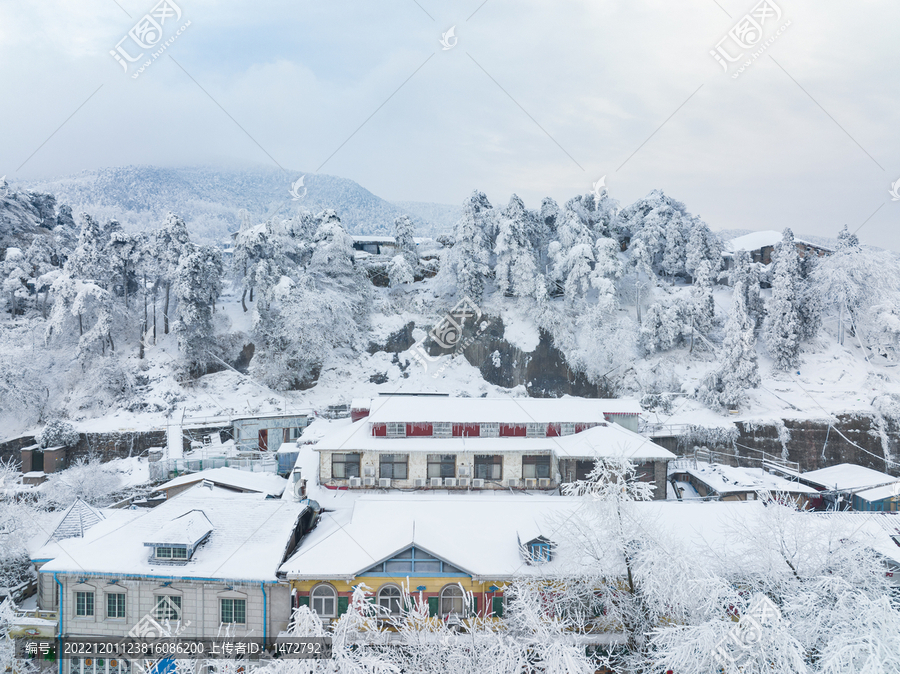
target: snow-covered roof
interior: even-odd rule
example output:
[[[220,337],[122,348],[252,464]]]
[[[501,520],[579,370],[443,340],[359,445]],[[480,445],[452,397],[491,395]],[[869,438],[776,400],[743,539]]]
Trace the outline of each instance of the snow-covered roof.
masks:
[[[205,480],[217,485],[238,489],[242,491],[269,494],[276,496],[281,495],[287,485],[287,480],[272,473],[246,471],[231,467],[222,467],[181,475],[157,487],[154,491],[166,491],[175,487],[201,482]]]
[[[275,454],[284,454],[295,453],[299,451],[298,446],[296,442],[283,442],[279,447]]]
[[[312,449],[318,451],[344,451],[348,452],[365,451],[391,453],[426,451],[430,453],[453,454],[473,453],[482,454],[491,454],[509,451],[520,451],[526,453],[554,452],[558,457],[593,459],[604,457],[622,456],[642,460],[662,459],[667,460],[676,458],[674,454],[640,435],[611,422],[601,422],[595,427],[570,435],[555,437],[455,437],[443,438],[427,437],[397,438],[372,436],[370,426],[371,416],[340,427],[313,445]]]
[[[352,239],[356,242],[365,243],[372,243],[395,244],[395,237],[386,235],[352,235]]]
[[[602,421],[606,415],[641,415],[641,409],[637,400],[617,399],[592,399],[573,397],[550,399],[524,398],[466,398],[435,396],[385,396],[371,399],[369,422],[446,422],[469,423],[493,422],[506,423],[524,423],[583,422]]]
[[[74,537],[82,537],[86,530],[103,520],[104,516],[100,511],[86,503],[81,498],[77,498],[73,504],[65,511],[58,525],[51,534],[50,538],[57,541]]]
[[[685,468],[676,470],[691,475],[720,494],[754,492],[765,491],[787,493],[802,493],[815,496],[819,492],[812,487],[785,479],[759,469],[749,468],[741,468],[723,465],[698,462],[698,466]]]
[[[622,456],[634,459],[657,459],[668,460],[675,459],[676,455],[647,438],[614,423],[602,423],[597,426],[572,435],[544,439],[553,445],[554,452],[560,457],[591,459]]]
[[[313,409],[300,409],[289,413],[283,412],[260,413],[260,414],[240,416],[232,418],[232,421],[241,421],[262,419],[281,418],[310,417],[314,415]]]
[[[192,489],[168,500],[153,509],[121,510],[116,518],[110,517],[90,528],[83,537],[63,540],[32,555],[35,559],[50,559],[41,570],[48,572],[73,573],[86,576],[93,574],[111,574],[126,577],[142,576],[193,579],[210,579],[237,581],[275,581],[277,568],[283,559],[297,522],[306,507],[292,500],[270,499],[261,494],[243,493],[217,489]],[[176,567],[155,563],[144,543],[158,537],[162,529],[193,511],[201,511],[213,530],[187,562]],[[189,521],[189,536],[195,535],[203,526],[202,518]]]
[[[893,483],[875,488],[856,492],[856,496],[871,502],[879,501],[896,497],[900,497],[900,480]]]
[[[177,517],[164,525],[143,542],[146,546],[165,545],[178,545],[193,548],[213,531],[212,525],[202,510],[193,510]]]
[[[751,251],[760,249],[769,246],[775,246],[782,241],[783,233],[772,230],[764,230],[755,232],[726,241],[724,246],[726,251],[733,253],[739,250]],[[795,237],[795,242],[813,246],[820,248],[826,247],[812,243]]]
[[[536,573],[563,573],[571,562],[584,563],[566,558],[566,543],[559,534],[565,523],[581,514],[595,525],[582,499],[557,496],[517,496],[502,494],[465,497],[414,494],[399,496],[360,496],[351,508],[324,513],[317,527],[304,538],[297,550],[280,568],[289,578],[317,580],[341,579],[352,581],[374,565],[413,545],[453,565],[478,579],[500,581]],[[665,547],[685,546],[714,566],[722,563],[720,551],[734,545],[734,535],[767,514],[761,501],[693,502],[651,501],[631,504],[629,519],[647,536],[658,537]],[[560,547],[552,562],[533,567],[524,562],[519,546],[542,535]],[[827,523],[808,512],[810,526]],[[602,571],[616,573],[625,571],[618,565]]]
[[[554,517],[567,518],[582,504],[581,500],[564,497],[535,496],[527,499],[503,495],[493,497],[489,495],[462,499],[444,496],[403,495],[399,497],[365,496],[356,500],[352,508],[325,513],[316,528],[305,537],[297,551],[281,568],[291,578],[350,579],[376,564],[413,545],[452,564],[471,575],[499,579],[528,572],[518,545],[543,534],[549,538],[554,531]]]
[[[805,480],[819,485],[825,489],[852,490],[879,486],[898,481],[897,477],[869,468],[853,464],[842,463],[832,466],[802,473],[801,477]]]

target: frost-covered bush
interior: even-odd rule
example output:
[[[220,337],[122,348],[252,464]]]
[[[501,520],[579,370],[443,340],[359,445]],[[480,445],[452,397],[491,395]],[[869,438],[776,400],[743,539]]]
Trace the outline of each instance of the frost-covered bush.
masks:
[[[60,472],[55,473],[40,487],[43,504],[51,508],[65,508],[79,498],[92,505],[108,505],[112,496],[121,486],[121,479],[96,457],[81,458],[72,466]]]
[[[42,448],[53,447],[71,447],[77,444],[80,436],[71,423],[57,419],[51,421],[34,437]]]

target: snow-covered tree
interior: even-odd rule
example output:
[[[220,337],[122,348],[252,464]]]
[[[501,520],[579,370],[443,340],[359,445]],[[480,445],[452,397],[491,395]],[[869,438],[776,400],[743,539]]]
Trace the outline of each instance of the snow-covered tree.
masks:
[[[394,224],[394,234],[397,250],[402,255],[406,258],[408,266],[413,270],[417,268],[419,259],[416,244],[414,239],[415,229],[415,225],[408,216],[404,215],[395,219]]]
[[[195,248],[191,253],[186,246],[175,275],[174,290],[177,302],[176,315],[172,331],[177,335],[180,352],[190,370],[196,372],[202,370],[210,361],[210,354],[214,347],[214,331],[212,318],[216,302],[221,292],[221,281],[223,268],[220,250],[213,247],[206,246]]]
[[[597,305],[604,311],[611,311],[617,308],[617,294],[616,283],[622,278],[624,271],[624,266],[619,257],[619,245],[614,239],[602,237],[595,242],[594,266],[590,276],[590,284],[598,293]]]
[[[654,303],[647,310],[643,317],[640,329],[640,342],[645,353],[650,354],[660,351],[666,351],[681,343],[685,337],[690,335],[691,325],[691,307],[677,298],[667,298],[667,300]]]
[[[722,240],[709,229],[708,225],[698,217],[693,217],[690,222],[686,254],[684,265],[686,270],[692,277],[697,276],[701,263],[705,261],[709,266],[711,275],[715,274],[720,269],[722,262]]]
[[[36,442],[43,448],[52,447],[74,447],[79,441],[80,436],[71,423],[60,419],[52,419],[45,426],[35,437]]]
[[[535,261],[535,251],[537,244],[536,224],[531,214],[526,210],[523,202],[517,195],[513,194],[507,207],[500,215],[494,251],[496,257],[495,276],[500,292],[521,298],[534,297],[537,282],[541,283]]]
[[[62,471],[51,474],[48,480],[40,486],[41,499],[50,507],[57,509],[68,507],[78,498],[93,506],[104,506],[109,504],[114,493],[121,488],[121,478],[109,468],[108,464],[103,464],[97,456],[86,458],[80,458],[71,466]]]
[[[495,240],[493,208],[484,193],[476,191],[463,204],[463,216],[457,224],[454,234],[455,243],[449,252],[447,267],[455,273],[457,290],[459,295],[468,297],[477,304],[482,300],[485,284],[491,273],[491,255]]]
[[[389,268],[389,283],[392,288],[398,287],[405,284],[413,283],[414,279],[413,269],[410,265],[408,256],[402,254],[398,254],[392,258]]]
[[[702,259],[693,271],[694,283],[692,290],[692,328],[705,335],[713,328],[715,321],[715,304],[713,295],[714,283],[712,262]]]
[[[799,364],[800,338],[801,340],[800,309],[802,301],[800,270],[800,261],[792,231],[785,228],[782,240],[776,247],[772,267],[772,295],[766,305],[766,318],[764,326],[764,336],[767,349],[773,359],[776,370],[794,370]]]
[[[855,237],[845,229],[839,237],[839,247],[833,254],[820,259],[810,274],[810,280],[816,292],[816,297],[822,309],[838,320],[837,338],[842,342],[846,333],[868,342],[883,330],[878,321],[890,314],[874,308],[896,306],[900,300],[900,276],[896,272],[896,259],[894,255],[885,251],[862,249]]]
[[[170,212],[162,228],[154,231],[151,241],[152,254],[156,261],[159,280],[163,289],[163,334],[169,334],[170,319],[174,315],[170,312],[171,288],[176,276],[178,265],[185,248],[190,242],[190,237],[184,220]]]
[[[749,312],[747,305],[748,284],[751,280],[749,255],[744,251],[738,251],[735,255],[735,268],[732,276],[734,287],[731,307],[725,326],[725,335],[720,357],[720,366],[717,372],[712,373],[700,390],[700,396],[712,405],[733,408],[739,405],[745,398],[747,389],[758,387],[760,383],[755,333],[755,322]]]

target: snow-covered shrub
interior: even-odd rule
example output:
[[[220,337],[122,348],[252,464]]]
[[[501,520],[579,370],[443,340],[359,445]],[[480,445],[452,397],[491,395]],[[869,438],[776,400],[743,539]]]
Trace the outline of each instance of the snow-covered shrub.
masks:
[[[121,479],[95,456],[91,457],[78,459],[74,465],[62,471],[52,474],[40,488],[43,502],[50,508],[65,508],[79,498],[92,505],[108,505],[112,496],[121,486]]]
[[[71,423],[59,419],[55,419],[48,422],[46,426],[36,435],[35,439],[42,448],[53,447],[70,447],[74,446],[78,443],[80,436]]]

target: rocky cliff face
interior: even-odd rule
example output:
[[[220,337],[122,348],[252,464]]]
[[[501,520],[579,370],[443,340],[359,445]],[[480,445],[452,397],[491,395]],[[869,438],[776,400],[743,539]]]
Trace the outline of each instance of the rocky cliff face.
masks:
[[[693,456],[694,447],[705,447],[717,453],[710,459],[717,462],[735,465],[757,465],[762,458],[776,458],[798,463],[800,471],[808,471],[842,463],[852,463],[895,475],[900,475],[900,467],[892,462],[900,460],[900,426],[893,420],[876,413],[868,414],[838,415],[835,420],[806,420],[786,419],[762,422],[736,422],[729,431],[695,428],[679,437],[653,438],[658,443],[680,455]]]
[[[525,387],[530,396],[541,398],[569,395],[592,398],[601,397],[612,397],[612,393],[601,385],[592,384],[583,374],[570,368],[563,355],[552,343],[550,336],[542,330],[538,346],[532,352],[525,352],[511,344],[503,338],[505,328],[502,319],[485,315],[482,319],[490,324],[482,334],[476,334],[476,328],[467,325],[459,343],[468,344],[461,353],[470,364],[479,369],[486,382],[506,388]],[[384,352],[399,353],[408,350],[414,343],[414,323],[409,323],[400,330],[390,335],[383,344],[369,344],[368,353]],[[450,352],[441,349],[428,339],[425,343],[430,355],[437,356]]]

